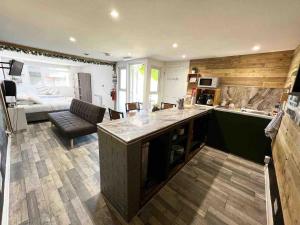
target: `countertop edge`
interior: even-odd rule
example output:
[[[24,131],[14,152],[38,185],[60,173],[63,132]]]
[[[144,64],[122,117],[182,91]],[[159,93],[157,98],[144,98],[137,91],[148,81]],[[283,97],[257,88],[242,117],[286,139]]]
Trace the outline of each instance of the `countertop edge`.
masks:
[[[128,145],[129,144],[133,143],[144,138],[144,137],[149,136],[157,132],[162,131],[168,129],[173,126],[177,126],[176,125],[185,121],[202,115],[205,114],[209,113],[209,111],[213,110],[213,108],[209,108],[207,109],[202,111],[197,114],[182,120],[177,121],[177,122],[161,128],[149,133],[138,137],[130,140],[131,141],[127,141],[121,138],[115,134],[111,132],[105,128],[101,126],[101,123],[98,123],[97,125],[97,129],[99,129],[106,133],[110,134],[111,135],[115,138]]]
[[[217,108],[214,108],[214,110],[225,112],[234,113],[242,115],[250,116],[255,117],[266,119],[269,119],[271,120],[275,117],[261,114],[251,113],[242,111],[238,111],[229,109],[219,108],[215,107]]]

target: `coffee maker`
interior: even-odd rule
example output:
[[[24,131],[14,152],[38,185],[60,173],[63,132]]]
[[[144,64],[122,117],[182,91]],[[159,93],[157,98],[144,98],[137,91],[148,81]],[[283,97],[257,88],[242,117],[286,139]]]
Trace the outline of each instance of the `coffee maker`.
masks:
[[[214,97],[214,95],[212,93],[211,94],[209,90],[201,90],[201,91],[198,96],[196,103],[198,104],[207,105],[212,105]]]
[[[198,98],[197,100],[197,104],[207,105],[206,104],[208,95],[207,97],[207,94],[201,93]]]

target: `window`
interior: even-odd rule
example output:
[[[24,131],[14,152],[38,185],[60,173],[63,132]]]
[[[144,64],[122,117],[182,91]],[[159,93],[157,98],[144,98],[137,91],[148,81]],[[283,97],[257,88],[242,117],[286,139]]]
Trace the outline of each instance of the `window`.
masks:
[[[29,76],[29,80],[31,85],[38,85],[50,87],[70,87],[70,82],[71,72],[66,68],[55,68],[30,66],[28,69]]]
[[[126,89],[126,85],[127,81],[126,82],[127,78],[126,73],[126,69],[122,68],[121,70],[120,68],[120,89],[124,89],[124,90]]]
[[[44,76],[44,83],[46,86],[57,87],[69,87],[70,85],[69,78],[70,80],[70,73],[68,70],[60,69],[48,69],[48,73]]]
[[[156,68],[152,68],[151,71],[150,86],[150,90],[149,101],[152,108],[155,104],[158,104],[158,94],[159,84],[160,70]]]
[[[30,84],[35,85],[37,85],[42,83],[42,79],[41,74],[40,72],[29,71]]]
[[[151,73],[150,88],[150,92],[158,92],[158,88],[159,74],[159,70],[157,69],[151,69]]]
[[[144,88],[145,67],[145,64],[131,64],[129,68],[130,89],[129,100],[132,102],[143,102]]]

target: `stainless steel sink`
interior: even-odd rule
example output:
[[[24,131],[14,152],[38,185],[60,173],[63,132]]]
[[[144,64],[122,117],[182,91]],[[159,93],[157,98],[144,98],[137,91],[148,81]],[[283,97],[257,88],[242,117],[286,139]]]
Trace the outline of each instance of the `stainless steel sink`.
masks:
[[[241,108],[241,111],[244,112],[256,114],[265,115],[270,116],[272,115],[268,112],[262,111],[251,109],[245,108]]]

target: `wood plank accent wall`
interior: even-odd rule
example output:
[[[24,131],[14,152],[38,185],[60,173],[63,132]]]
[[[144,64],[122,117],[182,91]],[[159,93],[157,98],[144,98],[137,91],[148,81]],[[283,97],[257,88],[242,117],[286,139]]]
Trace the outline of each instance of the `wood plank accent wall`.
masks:
[[[299,225],[300,223],[300,153],[300,127],[295,124],[289,117],[288,115],[285,115],[282,121],[279,131],[275,140],[273,143],[273,148],[272,148],[274,164],[276,173],[281,201],[285,225]],[[289,77],[287,81],[286,87],[289,87],[293,81],[294,77],[291,77],[291,75],[300,64],[300,46],[295,50],[295,54],[289,72]]]
[[[294,73],[298,71],[299,66],[300,62],[300,44],[296,50],[295,50],[293,59],[291,63],[289,71],[287,80],[285,86],[287,88],[291,88],[292,85],[295,79]]]
[[[267,53],[256,54],[224,57],[203,59],[190,60],[190,72],[193,67],[197,67],[201,76],[209,76],[220,77],[221,81],[221,85],[236,85],[260,87],[271,88],[281,88],[285,87],[286,80],[293,55],[293,50],[284,51]]]

